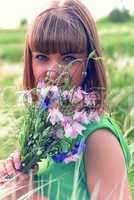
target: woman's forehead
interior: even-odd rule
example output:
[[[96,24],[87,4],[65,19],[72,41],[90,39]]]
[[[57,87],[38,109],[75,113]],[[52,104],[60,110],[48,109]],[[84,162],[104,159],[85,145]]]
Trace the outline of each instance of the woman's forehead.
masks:
[[[29,38],[30,42],[30,46],[32,51],[38,51],[43,52],[47,54],[59,52],[61,54],[73,53],[74,52],[79,53],[84,52],[87,48],[87,40],[86,33],[77,20],[71,20],[71,22],[57,17],[55,16],[51,16],[47,15],[49,16],[43,18],[43,19],[38,21],[38,23],[34,24],[34,25]]]
[[[43,40],[41,41],[37,39],[33,40],[30,46],[32,52],[38,51],[39,52],[46,54],[53,54],[60,53],[61,55],[70,54],[81,54],[87,51],[87,47],[86,44],[82,44],[82,40],[80,44],[79,40],[77,45],[73,40],[72,42],[68,40],[65,41],[64,39],[61,41],[59,41],[55,40],[57,41],[47,39],[43,38],[45,39],[41,39]]]

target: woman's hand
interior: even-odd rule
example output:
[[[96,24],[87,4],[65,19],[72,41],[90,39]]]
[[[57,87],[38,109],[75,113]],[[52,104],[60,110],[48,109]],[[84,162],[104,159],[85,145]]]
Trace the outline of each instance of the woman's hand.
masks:
[[[9,200],[13,199],[16,200],[20,197],[27,194],[28,196],[28,192],[32,191],[34,192],[34,184],[32,179],[32,175],[36,173],[38,169],[38,167],[37,165],[33,167],[33,168],[29,174],[23,173],[19,170],[21,166],[20,152],[17,150],[9,156],[6,160],[1,160],[0,163],[0,182],[1,196],[3,200]],[[34,199],[42,199],[46,200],[46,198],[40,197],[40,195],[36,193],[35,192],[34,195],[29,196],[29,199],[33,198]]]

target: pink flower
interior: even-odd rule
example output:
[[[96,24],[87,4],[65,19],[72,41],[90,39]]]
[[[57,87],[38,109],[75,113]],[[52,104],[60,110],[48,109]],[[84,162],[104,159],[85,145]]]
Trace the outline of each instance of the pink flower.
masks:
[[[89,94],[85,96],[85,102],[87,106],[89,106],[94,105],[95,107],[97,99],[97,95],[96,92],[92,91],[94,92],[87,93]]]
[[[74,135],[77,136],[77,135],[82,133],[82,131],[86,129],[86,128],[79,123],[75,121],[74,120],[72,126],[74,131]]]
[[[50,87],[50,91],[53,92],[54,96],[59,96],[59,90],[57,86],[54,85]]]
[[[65,127],[64,125],[65,135],[67,137],[71,137],[69,136],[74,137],[75,132],[74,131],[72,126],[70,125],[72,124],[67,123]]]
[[[71,124],[72,122],[72,118],[68,116],[64,116],[63,124],[65,127],[68,123]]]
[[[70,99],[69,98],[69,91],[65,90],[64,92],[63,90],[63,96],[64,100]]]
[[[81,124],[74,120],[69,117],[64,117],[63,124],[65,132],[65,136],[67,137],[76,138],[79,133],[80,135],[82,131],[85,130],[85,127],[81,125]]]
[[[82,91],[80,87],[79,87],[75,90],[71,90],[70,93],[70,102],[73,103],[78,103],[83,100],[83,89]]]
[[[86,113],[84,112],[80,112],[76,111],[73,117],[73,119],[78,121],[82,123],[86,123],[86,125],[89,121]]]
[[[44,79],[43,81],[42,79],[38,81],[37,88],[41,89],[42,88],[45,86]]]
[[[93,91],[89,93],[90,98],[93,100],[97,100],[97,93],[94,91]]]
[[[64,120],[63,115],[59,110],[58,108],[51,108],[53,109],[49,109],[49,111],[48,120],[50,117],[50,123],[51,121],[52,125],[56,125],[54,124],[56,123]]]
[[[64,161],[66,164],[72,161],[78,161],[76,160],[80,157],[76,154],[72,155],[71,155],[65,158]]]
[[[97,111],[93,112],[90,112],[89,117],[88,115],[89,122],[92,121],[99,121],[100,119],[100,117]]]

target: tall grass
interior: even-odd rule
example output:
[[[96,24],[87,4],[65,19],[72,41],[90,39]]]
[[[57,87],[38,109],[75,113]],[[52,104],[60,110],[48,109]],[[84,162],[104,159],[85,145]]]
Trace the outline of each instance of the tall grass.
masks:
[[[18,62],[22,61],[22,57],[23,53],[24,42],[26,31],[24,28],[20,28],[22,29],[10,30],[0,30],[0,59],[1,61],[5,61],[5,60],[9,62]]]
[[[63,198],[62,194],[61,196],[60,185],[61,185],[63,180],[64,180],[64,174],[62,174],[54,179],[51,174],[47,179],[48,180],[42,178],[38,180],[35,181],[35,188],[34,190],[32,186],[33,176],[32,171],[30,174],[30,178],[28,183],[29,184],[20,186],[16,183],[16,187],[14,186],[19,175],[14,176],[13,178],[6,183],[6,185],[10,185],[10,187],[5,189],[4,186],[0,186],[1,191],[0,196],[3,199],[7,198],[10,194],[10,200],[12,200],[16,199],[16,194],[17,193],[15,192],[24,187],[25,189],[25,193],[21,195],[23,196],[17,198],[19,200],[21,200],[32,199],[32,195],[38,192],[42,195],[42,200],[43,200],[44,192],[44,187],[45,189],[45,194],[48,198],[49,199],[53,199],[53,195],[55,195],[55,200],[59,200],[59,199]],[[80,159],[75,163],[74,168],[74,172],[73,176],[74,178],[72,184],[72,189],[70,194],[68,198],[66,195],[68,194],[64,194],[64,199],[69,200],[74,200],[82,198],[81,200],[86,200],[88,199],[87,194],[87,187],[81,194],[80,181],[80,176],[79,178],[81,159]],[[116,183],[110,192],[106,194],[106,196],[104,200],[113,200],[118,191],[118,200],[123,200],[124,194],[125,189],[124,191],[125,184],[127,177],[127,173],[125,172],[126,173],[122,175],[122,180],[120,186]],[[98,179],[94,188],[93,189],[92,195],[90,197],[91,200],[96,200],[99,198],[99,194],[101,189],[101,185],[102,183],[100,179]],[[52,190],[54,192],[52,188],[54,183],[54,186],[58,188],[57,193],[52,195],[51,194]],[[36,200],[41,200],[40,196],[38,199],[38,196]],[[13,179],[14,184],[11,184]]]
[[[134,41],[134,34],[131,28],[133,26],[133,22],[129,23],[120,25],[111,23],[99,23],[97,24],[99,32],[101,44],[103,48],[105,57],[106,67],[108,71],[108,80],[109,84],[107,101],[108,101],[112,112],[112,116],[118,121],[124,135],[129,145],[130,150],[133,155],[134,153],[134,91],[134,67],[133,69],[134,61],[133,57]],[[20,29],[18,30],[0,30],[0,72],[1,76],[0,81],[0,140],[1,149],[0,154],[0,159],[4,159],[18,146],[17,139],[17,133],[22,122],[23,116],[23,111],[22,106],[18,100],[18,95],[17,91],[19,91],[21,82],[22,72],[22,63],[17,68],[15,62],[20,63],[23,59],[23,52],[25,33],[25,29]],[[131,165],[129,171],[129,181],[133,199],[134,197],[134,165],[132,159]],[[7,63],[11,63],[7,66]]]

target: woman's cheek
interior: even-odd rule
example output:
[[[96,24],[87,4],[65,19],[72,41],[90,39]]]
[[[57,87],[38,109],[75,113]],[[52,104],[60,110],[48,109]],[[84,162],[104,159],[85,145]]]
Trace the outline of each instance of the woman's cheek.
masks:
[[[72,69],[70,70],[70,74],[72,78],[72,84],[77,86],[81,85],[82,81],[82,66],[78,65],[77,65]]]
[[[46,71],[44,66],[42,65],[38,65],[40,64],[33,63],[33,72],[35,80],[38,81],[39,80],[42,75],[43,77],[43,73],[45,77],[45,71]]]

